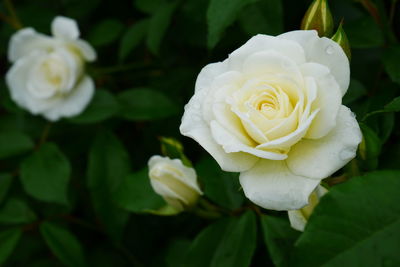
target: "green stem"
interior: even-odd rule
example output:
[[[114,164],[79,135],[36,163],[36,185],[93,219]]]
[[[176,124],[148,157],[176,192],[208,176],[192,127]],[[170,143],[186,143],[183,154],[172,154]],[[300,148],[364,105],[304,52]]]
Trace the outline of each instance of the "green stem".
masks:
[[[46,141],[48,137],[51,127],[52,127],[52,123],[48,122],[45,126],[43,130],[40,138],[38,143],[36,147],[36,149],[39,149]]]
[[[23,28],[22,24],[19,19],[17,15],[14,7],[11,1],[12,0],[4,0],[4,4],[6,7],[9,14],[9,21],[8,23],[13,27],[18,30],[19,29]]]

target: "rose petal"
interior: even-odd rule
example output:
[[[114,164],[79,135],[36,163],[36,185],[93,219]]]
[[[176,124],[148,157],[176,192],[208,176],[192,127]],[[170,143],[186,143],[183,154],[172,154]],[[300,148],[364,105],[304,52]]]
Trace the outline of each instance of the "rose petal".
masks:
[[[306,219],[300,210],[289,210],[288,213],[288,215],[291,227],[299,231],[304,231],[305,225],[307,224],[307,220]]]
[[[211,132],[214,139],[218,144],[222,146],[225,152],[230,153],[241,152],[245,152],[260,158],[275,160],[282,160],[288,157],[284,154],[271,152],[257,149],[242,143],[233,135],[224,128],[216,121],[212,121],[210,127],[211,125]]]
[[[319,110],[315,110],[307,119],[306,121],[302,122],[296,130],[286,136],[258,145],[257,148],[258,149],[266,150],[271,149],[288,149],[302,138],[303,138],[309,128],[309,127],[317,114],[318,114]]]
[[[287,160],[287,164],[290,170],[295,174],[314,179],[322,179],[329,176],[349,162],[356,155],[356,151],[362,137],[360,129],[356,120],[350,109],[342,105],[337,116],[337,126],[327,135],[320,139],[304,139],[292,147]]]
[[[214,63],[206,65],[200,72],[196,80],[195,89],[195,93],[206,88],[210,87],[215,78],[223,73],[228,71],[227,59],[226,61]]]
[[[343,96],[346,92],[349,86],[350,76],[349,61],[342,48],[335,42],[328,38],[324,37],[320,38],[315,30],[307,31],[300,30],[298,31],[293,31],[282,34],[276,37],[283,39],[295,41],[302,46],[305,52],[306,61],[318,63],[328,67],[330,71],[339,85]]]
[[[14,62],[19,59],[27,55],[35,50],[46,50],[54,46],[55,42],[53,39],[45,35],[38,33],[32,28],[26,28],[20,30],[13,35],[10,40],[8,48],[8,58],[10,62]]]
[[[12,100],[20,106],[29,110],[32,114],[37,114],[53,106],[58,101],[53,99],[48,100],[46,99],[39,99],[33,96],[27,88],[28,84],[28,78],[32,70],[32,66],[46,54],[39,50],[37,50],[24,57],[17,60],[9,70],[6,75],[6,79],[7,85],[9,89]]]
[[[218,145],[212,137],[210,128],[202,118],[201,104],[206,96],[200,92],[197,92],[185,107],[185,110],[180,127],[181,134],[194,139],[206,150],[213,156],[223,170],[227,171],[236,172],[247,170],[253,166],[258,159],[257,157],[242,152],[234,153],[226,153],[220,145]]]
[[[175,176],[176,180],[177,179],[185,185],[196,191],[197,193],[202,194],[203,194],[199,187],[198,183],[197,182],[197,176],[195,170],[184,165],[183,164],[181,160],[177,159],[171,159],[163,157],[156,155],[154,155],[149,159],[148,164],[150,170],[157,164],[165,164],[166,168],[165,167],[165,171],[168,171],[169,166],[171,166],[177,170],[178,170],[183,173],[182,174],[181,176]]]
[[[266,209],[279,210],[289,210],[300,209],[308,203],[308,198],[311,193],[319,183],[319,180],[309,179],[292,173],[287,167],[285,161],[260,160],[254,167],[247,171],[240,174],[240,182],[243,188],[246,197],[256,204]]]
[[[88,76],[84,76],[69,95],[59,99],[59,102],[51,108],[43,112],[43,116],[47,118],[48,120],[55,121],[62,117],[71,117],[80,114],[86,107],[89,103],[93,96],[95,86],[92,78]]]
[[[53,21],[51,27],[52,35],[58,38],[66,40],[74,40],[78,38],[80,33],[78,27],[78,26],[75,20],[65,17],[61,16],[57,16]]]
[[[308,78],[312,77],[317,86],[317,96],[315,100],[312,104],[312,109],[320,109],[320,111],[312,123],[307,133],[306,138],[315,139],[321,138],[330,132],[336,125],[336,119],[341,103],[342,98],[340,89],[336,81],[330,73],[328,68],[322,65],[315,63],[307,63],[301,66],[302,72]]]
[[[303,84],[303,78],[299,68],[295,61],[287,55],[283,55],[273,50],[266,51],[256,52],[250,55],[243,61],[242,65],[242,71],[244,75],[252,77],[261,77],[267,74],[271,74],[275,76],[284,75],[285,77],[289,77],[294,80],[301,85]]]
[[[241,71],[244,70],[243,65],[244,61],[251,55],[254,53],[264,51],[268,51],[272,50],[294,61],[298,64],[301,64],[305,62],[305,54],[303,48],[297,43],[292,41],[281,39],[271,36],[259,34],[254,36],[249,40],[242,46],[229,55],[229,63],[230,69]]]
[[[94,48],[87,42],[83,40],[79,39],[78,40],[74,40],[72,44],[76,47],[81,55],[86,61],[91,62],[95,61],[97,57],[96,50],[95,52]]]

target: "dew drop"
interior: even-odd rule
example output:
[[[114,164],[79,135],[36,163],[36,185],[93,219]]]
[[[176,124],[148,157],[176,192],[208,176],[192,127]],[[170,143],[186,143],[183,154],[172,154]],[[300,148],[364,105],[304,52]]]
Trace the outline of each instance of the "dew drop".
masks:
[[[326,53],[330,55],[332,55],[334,52],[334,47],[332,45],[328,45],[325,50]]]

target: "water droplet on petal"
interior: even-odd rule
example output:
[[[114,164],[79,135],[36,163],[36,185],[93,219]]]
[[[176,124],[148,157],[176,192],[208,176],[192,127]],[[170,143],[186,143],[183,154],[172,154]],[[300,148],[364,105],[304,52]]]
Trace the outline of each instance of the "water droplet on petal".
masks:
[[[339,154],[339,158],[343,161],[347,161],[351,159],[355,156],[355,154],[353,150],[345,149],[346,150],[342,150]]]
[[[334,52],[334,47],[332,45],[328,45],[325,50],[326,53],[330,55],[332,55]]]

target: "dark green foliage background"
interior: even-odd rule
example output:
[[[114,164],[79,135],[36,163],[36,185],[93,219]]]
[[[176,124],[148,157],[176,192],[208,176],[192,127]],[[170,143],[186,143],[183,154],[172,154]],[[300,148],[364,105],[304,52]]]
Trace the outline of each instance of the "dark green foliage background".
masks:
[[[224,173],[207,153],[191,139],[181,137],[178,129],[184,105],[192,95],[197,74],[208,63],[224,60],[228,54],[258,33],[275,35],[298,28],[310,0],[137,0],[133,1],[89,0],[16,0],[11,2],[22,25],[49,34],[51,20],[59,14],[78,20],[82,38],[94,45],[99,60],[87,66],[87,71],[95,80],[97,89],[93,101],[80,116],[51,123],[18,108],[11,100],[3,78],[10,66],[6,59],[8,40],[16,29],[1,20],[0,29],[0,266],[11,266],[223,266],[400,266],[400,134],[399,119],[400,103],[400,5],[397,0],[330,0],[329,4],[337,27],[342,17],[352,50],[350,89],[342,101],[356,113],[364,135],[364,140],[357,158],[325,182],[333,187],[316,209],[303,234],[290,228],[286,213],[262,210],[249,203],[243,196],[236,174]],[[160,216],[151,214],[164,203],[150,188],[146,168],[148,157],[160,153],[160,136],[174,137],[183,143],[186,155],[194,164],[207,199],[219,207],[223,216],[218,219],[205,219],[188,212],[173,216]],[[8,0],[0,2],[0,13],[9,15]]]

